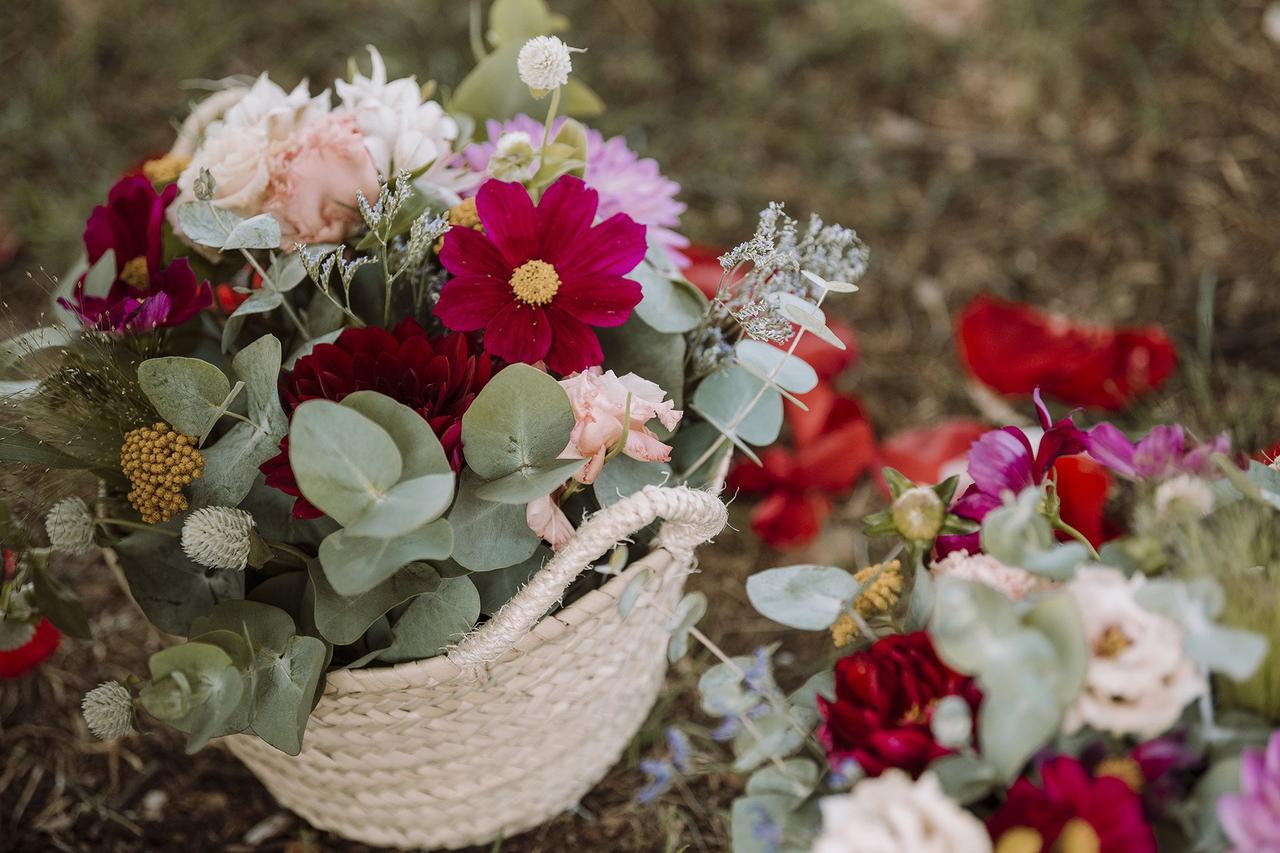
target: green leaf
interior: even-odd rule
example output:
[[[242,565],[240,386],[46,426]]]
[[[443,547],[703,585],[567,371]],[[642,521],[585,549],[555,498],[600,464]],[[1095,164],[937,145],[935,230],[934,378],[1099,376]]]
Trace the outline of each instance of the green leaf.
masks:
[[[103,478],[121,484],[128,484],[118,469],[99,468],[92,463],[77,458],[41,441],[30,433],[15,427],[0,427],[0,461],[32,464],[62,470],[89,470]]]
[[[232,665],[214,674],[202,677],[201,692],[204,698],[184,718],[171,722],[174,727],[188,734],[187,753],[193,754],[203,748],[211,738],[231,733],[230,722],[240,709],[242,697],[246,688],[244,675]]]
[[[246,638],[255,650],[268,651],[278,654],[283,651],[290,637],[294,635],[296,627],[290,614],[282,609],[257,601],[231,600],[220,602],[206,614],[194,620],[191,627],[192,634],[197,635],[220,630],[227,631]]]
[[[1083,689],[1089,654],[1081,613],[1073,597],[1064,590],[1040,597],[1023,617],[1023,623],[1043,634],[1054,646],[1056,653],[1056,662],[1053,681],[1055,694],[1060,705],[1065,706],[1073,702]]]
[[[503,503],[525,505],[530,501],[546,495],[563,484],[573,475],[585,466],[587,459],[558,460],[542,466],[532,466],[523,468],[477,488],[477,496],[485,500]]]
[[[772,794],[802,799],[808,796],[816,789],[820,775],[818,765],[812,760],[805,758],[796,758],[781,762],[781,768],[771,763],[755,772],[747,781],[746,792],[747,796],[756,796]]]
[[[720,441],[720,433],[716,428],[706,422],[695,422],[678,430],[671,441],[672,451],[671,468],[682,475],[687,472],[688,478],[685,484],[695,488],[708,486],[726,458],[732,450],[732,445],[727,442],[721,442],[718,450],[695,471],[688,471],[689,467],[715,442]]]
[[[175,357],[163,357],[146,360],[138,367],[137,374],[140,387],[162,418],[180,432],[201,438],[207,434],[223,411],[221,405],[230,393],[231,383],[223,372],[213,364],[197,358]]]
[[[738,365],[729,365],[707,376],[695,391],[692,406],[724,433],[730,430],[743,441],[758,446],[768,445],[777,439],[782,423],[782,398],[774,388],[765,388],[763,381]],[[737,421],[736,428],[731,427]]]
[[[1012,602],[999,592],[987,586],[945,577],[934,583],[935,602],[930,631],[940,656],[957,671],[971,674],[983,671],[990,661],[1002,659],[1006,637],[1018,629],[1018,620]]]
[[[823,630],[829,627],[846,609],[857,593],[859,585],[850,573],[841,568],[811,565],[797,565],[758,572],[748,578],[746,587],[749,599],[756,610],[766,617],[789,627],[807,630]]]
[[[316,692],[325,669],[327,653],[324,642],[314,637],[291,636],[279,654],[269,655],[267,662],[256,669],[252,731],[269,744],[290,755],[298,755]]]
[[[448,508],[453,499],[455,478],[450,470],[446,473],[430,474],[396,484],[367,511],[346,528],[350,535],[375,538],[394,538],[408,534],[435,519]]]
[[[46,326],[29,330],[6,340],[0,344],[0,371],[7,370],[28,356],[46,349],[63,347],[73,342],[80,334],[74,330],[63,326]]]
[[[354,410],[329,401],[316,399],[302,403],[294,412],[289,433],[289,453],[290,463],[301,491],[310,502],[343,525],[352,524],[376,505],[399,480],[402,470],[401,456],[389,434],[375,423]]]
[[[520,48],[524,45],[522,41],[502,44],[477,64],[458,86],[448,105],[448,112],[468,115],[478,123],[491,119],[504,120],[521,113],[532,115],[545,114],[546,102],[535,100],[518,76],[516,61]],[[561,114],[586,118],[603,112],[604,103],[579,78],[572,77],[561,90]]]
[[[772,838],[791,838],[800,832],[789,827],[801,818],[794,810],[799,803],[798,799],[789,795],[767,794],[740,797],[733,801],[731,809],[731,850],[735,853],[793,853],[808,849],[808,846],[789,846],[782,848],[772,842]],[[815,823],[811,831],[816,833],[818,826],[811,815],[807,823]]]
[[[625,620],[638,602],[640,596],[645,590],[652,576],[651,572],[647,569],[640,569],[629,581],[618,598],[617,607],[620,616]]]
[[[706,314],[707,300],[697,288],[677,275],[666,274],[646,259],[627,276],[642,286],[642,299],[635,309],[636,314],[653,329],[665,333],[684,333],[696,328]],[[665,252],[660,247],[649,251]]]
[[[845,350],[847,345],[826,326],[824,311],[816,305],[791,293],[783,293],[778,296],[783,314],[798,326],[836,349]]]
[[[178,209],[179,226],[184,236],[194,242],[217,249],[222,247],[232,232],[244,219],[228,210],[216,209],[208,202],[195,201],[182,204]]]
[[[982,800],[1000,785],[1000,778],[996,770],[977,755],[969,753],[954,753],[937,759],[929,765],[929,769],[937,775],[945,793],[951,798],[964,805]]]
[[[476,493],[483,484],[473,471],[464,470],[459,485],[457,497],[448,517],[454,533],[454,548],[452,557],[458,564],[472,571],[483,572],[508,567],[530,559],[541,539],[528,528],[525,507],[484,500]]]
[[[514,364],[503,369],[487,384],[470,406],[462,418],[462,440],[467,463],[481,478],[495,480],[521,470],[543,466],[556,460],[567,445],[575,420],[567,394],[557,381],[544,372],[523,364]]]
[[[402,479],[408,480],[430,474],[452,474],[452,468],[440,442],[428,423],[418,412],[388,396],[372,391],[358,391],[348,395],[342,400],[341,405],[357,411],[386,431],[400,452],[403,464]]]
[[[237,223],[231,229],[221,247],[223,251],[242,249],[274,249],[280,247],[281,237],[281,229],[276,219],[268,213],[262,213]]]
[[[682,405],[684,386],[684,365],[686,346],[684,335],[658,332],[635,314],[622,326],[596,329],[605,357],[604,366],[621,376],[631,372],[657,384],[678,407]]]
[[[620,454],[610,461],[602,468],[593,485],[594,493],[602,508],[610,506],[627,496],[639,491],[648,485],[666,485],[672,481],[672,467],[666,463],[636,460],[624,454]]]
[[[148,711],[189,735],[188,752],[196,752],[212,737],[227,733],[226,724],[239,709],[245,685],[243,677],[226,651],[217,646],[205,643],[190,642],[154,653],[148,660],[152,690],[143,689],[140,698]],[[172,694],[175,688],[184,694],[182,701],[176,701]],[[185,707],[190,709],[174,719],[173,712]]]
[[[40,613],[62,632],[77,639],[87,640],[91,638],[91,631],[87,615],[83,605],[75,595],[54,577],[48,568],[36,568],[32,578],[35,601]]]
[[[177,539],[160,532],[140,531],[123,539],[114,546],[129,585],[130,592],[151,622],[162,631],[188,637],[193,622],[213,609],[220,601],[244,598],[244,574],[240,571],[208,569],[189,560],[180,549]],[[176,530],[179,525],[172,523],[165,529]]]
[[[351,534],[350,529],[337,531],[326,538],[319,548],[319,559],[326,577],[337,593],[350,596],[366,592],[392,576],[396,571],[414,561],[441,560],[449,557],[453,547],[453,535],[448,520],[435,520],[405,535],[392,538],[366,538]]]
[[[564,16],[551,13],[544,0],[495,0],[489,13],[489,31],[495,45],[513,44],[522,45],[528,40],[537,36],[550,34],[564,30],[568,22]]]
[[[268,284],[272,290],[280,292],[287,292],[293,289],[305,279],[306,273],[299,253],[295,251],[277,256],[267,271]],[[316,250],[317,246],[311,246],[311,250]]]
[[[1017,777],[1029,758],[1056,734],[1061,724],[1062,710],[1052,693],[1048,680],[1018,669],[998,670],[997,681],[993,683],[984,678],[982,682],[984,697],[979,713],[979,741],[983,758],[1006,783]]]
[[[707,612],[707,598],[702,592],[692,592],[685,595],[677,605],[667,626],[670,636],[668,647],[668,658],[671,663],[677,662],[687,654],[690,631]]]
[[[745,713],[760,703],[760,698],[756,693],[745,688],[740,674],[752,668],[755,664],[754,658],[749,656],[736,656],[731,659],[732,667],[725,663],[721,663],[708,669],[699,679],[698,690],[702,710],[708,714],[717,717],[734,716]]]
[[[375,621],[396,606],[439,585],[440,577],[436,570],[424,563],[413,563],[368,591],[352,596],[342,596],[333,589],[316,561],[308,566],[310,578],[315,591],[315,624],[321,635],[335,645],[347,645],[357,641]]]
[[[471,580],[465,577],[442,578],[436,587],[414,598],[408,607],[392,625],[393,644],[379,656],[379,660],[392,663],[429,658],[440,654],[445,648],[459,640],[475,626],[481,611],[480,595]]]
[[[778,371],[774,381],[779,387],[796,394],[802,394],[812,390],[818,384],[818,377],[815,370],[804,360],[779,348],[763,342],[750,339],[743,339],[736,345],[735,349],[739,362],[762,377],[772,376],[774,370]]]

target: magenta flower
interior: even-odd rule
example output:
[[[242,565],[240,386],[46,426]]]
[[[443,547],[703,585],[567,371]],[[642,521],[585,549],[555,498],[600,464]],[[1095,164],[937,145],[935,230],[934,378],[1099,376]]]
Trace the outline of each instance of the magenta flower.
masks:
[[[689,246],[689,240],[675,230],[687,206],[676,199],[681,185],[661,174],[658,163],[650,158],[641,158],[629,148],[624,137],[616,136],[606,140],[598,130],[587,128],[587,158],[585,178],[589,186],[599,192],[600,202],[598,214],[602,219],[623,212],[645,227],[653,243],[664,248],[673,261],[683,269],[690,263],[681,250]],[[464,148],[460,155],[471,170],[484,174],[500,139],[507,133],[526,133],[535,147],[541,142],[544,126],[540,120],[521,114],[504,122],[491,120],[486,123],[487,141],[475,143]],[[564,118],[552,124],[552,135],[562,126]]]
[[[138,174],[120,179],[110,190],[107,204],[95,208],[85,226],[84,239],[90,268],[109,250],[115,251],[116,276],[105,297],[84,294],[86,272],[77,283],[71,300],[59,299],[62,306],[75,312],[87,327],[120,333],[150,331],[160,326],[175,326],[186,322],[212,304],[212,292],[207,282],[198,282],[186,258],[179,258],[163,267],[163,228],[165,211],[177,193],[177,184],[169,184],[158,194],[148,179]]]
[[[594,226],[599,196],[578,178],[565,175],[549,186],[536,208],[523,185],[490,180],[481,187],[475,201],[484,232],[454,227],[447,232],[439,259],[453,277],[444,285],[434,315],[449,329],[466,332],[484,329],[484,349],[508,363],[545,361],[551,371],[564,376],[602,363],[604,354],[592,327],[610,327],[624,324],[642,297],[641,284],[623,277],[638,265],[646,253],[645,227],[619,213]]]
[[[1241,792],[1222,795],[1217,802],[1217,813],[1222,826],[1237,853],[1280,850],[1280,731],[1271,735],[1265,751],[1258,749],[1245,749],[1242,756]]]
[[[1076,454],[1085,450],[1086,434],[1076,427],[1069,416],[1054,423],[1037,388],[1033,395],[1043,433],[1038,446],[1034,448],[1026,433],[1018,427],[1008,426],[985,433],[971,447],[968,454],[968,475],[974,481],[950,510],[957,516],[979,522],[991,511],[1001,506],[1005,491],[1017,494],[1026,488],[1043,483],[1054,464],[1060,457]],[[976,554],[980,549],[980,533],[940,536],[935,543],[940,556],[962,549]]]
[[[1087,432],[1086,446],[1090,456],[1117,474],[1132,479],[1162,479],[1182,473],[1204,476],[1213,472],[1210,457],[1215,453],[1229,453],[1230,441],[1225,432],[1207,442],[1187,448],[1185,430],[1179,425],[1158,425],[1136,443],[1131,441],[1117,428],[1109,423],[1102,423]]]

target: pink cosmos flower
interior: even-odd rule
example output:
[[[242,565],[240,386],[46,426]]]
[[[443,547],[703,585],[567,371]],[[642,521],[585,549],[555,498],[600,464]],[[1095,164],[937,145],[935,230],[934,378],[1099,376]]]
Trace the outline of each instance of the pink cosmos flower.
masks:
[[[624,430],[627,434],[623,454],[640,461],[669,461],[671,451],[646,424],[655,417],[667,430],[674,430],[683,416],[658,385],[633,373],[618,377],[612,370],[604,372],[597,366],[559,381],[569,397],[576,421],[567,447],[561,455],[563,459],[583,458],[590,461],[573,478],[584,484],[592,484],[603,467],[607,453],[621,440]]]
[[[641,284],[623,277],[638,265],[646,253],[645,227],[619,213],[593,226],[599,204],[598,194],[575,176],[562,176],[545,191],[537,207],[522,184],[487,181],[476,196],[477,212],[484,231],[453,227],[446,235],[439,259],[453,277],[444,285],[435,308],[436,317],[450,330],[469,332],[484,329],[484,346],[489,353],[509,363],[545,361],[551,371],[564,376],[601,364],[604,355],[593,328],[623,325],[642,298]]]
[[[378,196],[378,175],[353,116],[327,115],[308,124],[298,137],[274,152],[270,160],[266,208],[281,224],[283,248],[297,243],[339,243],[361,222],[357,207],[357,192],[362,191],[371,202]]]
[[[1280,731],[1271,735],[1266,749],[1245,749],[1241,757],[1241,789],[1239,793],[1224,794],[1217,802],[1217,811],[1220,822],[1236,853],[1251,851],[1272,851],[1280,848]]]
[[[1164,425],[1153,427],[1148,434],[1136,442],[1132,442],[1116,427],[1109,423],[1101,423],[1087,433],[1086,446],[1091,457],[1119,475],[1132,479],[1160,480],[1180,474],[1204,476],[1214,472],[1209,458],[1215,453],[1230,453],[1230,438],[1224,433],[1205,443],[1187,447],[1185,429],[1179,425]]]

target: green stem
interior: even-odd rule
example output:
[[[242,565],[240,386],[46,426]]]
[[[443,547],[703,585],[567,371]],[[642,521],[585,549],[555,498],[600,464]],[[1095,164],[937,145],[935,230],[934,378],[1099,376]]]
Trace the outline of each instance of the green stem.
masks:
[[[545,162],[545,151],[550,139],[551,128],[558,111],[561,93],[559,87],[552,92],[547,116],[544,126],[544,130],[539,151],[539,164]]]
[[[264,540],[269,547],[273,550],[289,556],[299,561],[305,568],[314,558],[294,546],[280,542]]]
[[[1055,529],[1065,533],[1086,547],[1092,559],[1096,562],[1102,562],[1099,554],[1092,544],[1084,534],[1058,517],[1053,520],[1052,524]]]

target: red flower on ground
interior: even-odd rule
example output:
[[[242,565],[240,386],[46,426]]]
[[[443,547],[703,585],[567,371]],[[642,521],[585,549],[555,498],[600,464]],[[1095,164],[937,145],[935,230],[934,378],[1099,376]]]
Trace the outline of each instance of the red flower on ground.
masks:
[[[495,361],[466,335],[455,333],[431,338],[413,318],[405,318],[392,332],[376,327],[348,328],[331,344],[319,344],[280,377],[279,386],[282,406],[288,416],[303,402],[316,398],[338,402],[354,391],[369,390],[382,393],[417,411],[436,433],[455,471],[464,467],[460,419],[496,370]],[[289,463],[287,435],[277,456],[260,466],[267,484],[297,498],[292,512],[296,518],[317,518],[323,514],[302,496]]]
[[[1154,834],[1144,817],[1141,798],[1121,779],[1114,776],[1093,777],[1079,761],[1066,755],[1047,759],[1040,767],[1041,785],[1037,786],[1025,777],[1018,779],[1010,789],[1004,803],[988,821],[988,831],[997,844],[1006,833],[1026,829],[1038,834],[1042,850],[1054,849],[1059,839],[1076,841],[1078,848],[1063,844],[1063,849],[1087,849],[1107,853],[1154,853],[1157,849]]]
[[[645,228],[621,212],[593,226],[599,202],[597,193],[576,177],[562,176],[546,190],[536,208],[523,185],[491,180],[482,185],[476,197],[477,213],[484,231],[454,227],[446,233],[439,260],[453,276],[443,287],[434,313],[447,328],[465,332],[483,330],[486,350],[507,362],[546,363],[550,371],[564,376],[603,363],[603,352],[593,328],[623,325],[642,298],[641,284],[624,277],[640,263],[646,252]]]
[[[690,263],[682,272],[686,279],[697,287],[709,299],[713,298],[716,294],[724,271],[718,259],[725,251],[707,245],[694,243],[682,251]]]
[[[59,645],[60,633],[47,619],[41,618],[29,640],[24,644],[14,649],[0,652],[0,677],[17,677],[33,669],[52,655]]]
[[[835,701],[818,697],[818,708],[823,721],[818,730],[832,769],[837,771],[852,758],[868,776],[878,776],[888,768],[899,768],[917,778],[932,761],[953,751],[936,742],[930,727],[934,705],[945,696],[960,696],[968,705],[976,721],[982,696],[973,678],[955,672],[939,659],[927,632],[883,637],[865,650],[838,660],[835,667]]]
[[[762,465],[741,459],[729,473],[728,486],[744,494],[763,496],[751,513],[752,530],[765,542],[775,548],[789,548],[803,546],[816,536],[830,511],[832,497],[849,491],[872,462],[875,452],[872,430],[857,401],[850,397],[836,397],[822,415],[812,408],[798,427],[793,421],[796,449],[773,447],[760,454]]]
[[[937,426],[914,427],[899,431],[883,441],[880,446],[880,460],[884,466],[895,468],[914,483],[933,484],[965,470],[967,452],[973,443],[989,430],[982,422],[961,418],[955,418],[940,422]]]
[[[1027,396],[1038,386],[1045,393],[1070,404],[1118,410],[1138,396],[1162,386],[1178,364],[1176,350],[1166,333],[1158,327],[1109,328],[1076,322],[1064,316],[1042,312],[1032,306],[979,295],[962,310],[957,319],[957,339],[962,360],[974,377],[1002,394]]]

